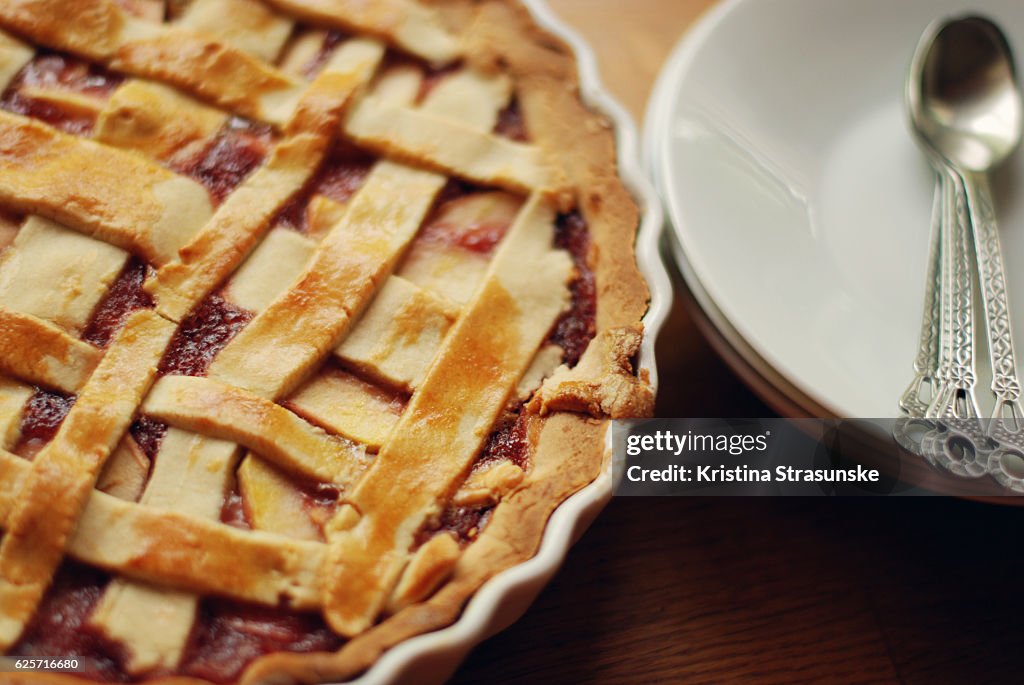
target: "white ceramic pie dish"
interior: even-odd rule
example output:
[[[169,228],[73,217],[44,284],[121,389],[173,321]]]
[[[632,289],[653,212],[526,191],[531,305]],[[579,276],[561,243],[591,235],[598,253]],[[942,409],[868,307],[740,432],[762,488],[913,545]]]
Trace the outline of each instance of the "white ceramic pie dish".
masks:
[[[1024,54],[1024,5],[1017,0],[864,0],[855,3],[842,0],[727,0],[714,7],[687,33],[665,65],[648,108],[645,130],[646,151],[655,183],[666,203],[680,267],[689,288],[720,335],[760,379],[765,398],[781,410],[846,417],[894,417],[898,398],[909,382],[920,329],[933,183],[932,172],[910,134],[903,105],[904,77],[919,36],[931,21],[941,16],[980,12],[1000,22],[1017,51],[1018,67]],[[1024,174],[1024,154],[1018,153],[994,180],[1015,330],[1024,332],[1024,209],[1019,190]],[[986,399],[987,373],[981,368],[978,400]]]
[[[570,547],[586,529],[611,498],[612,490],[611,459],[599,478],[564,502],[551,516],[537,554],[532,558],[499,574],[482,586],[467,604],[459,620],[447,628],[410,639],[389,650],[362,676],[353,682],[359,685],[379,685],[410,682],[424,685],[443,682],[452,675],[474,646],[508,626],[521,616],[560,567]],[[650,308],[643,320],[646,332],[639,359],[640,366],[648,371],[653,387],[657,387],[654,345],[658,332],[667,316],[673,292],[658,248],[664,220],[661,204],[642,170],[636,126],[627,112],[606,90],[599,77],[596,57],[584,41],[561,21],[543,0],[523,0],[539,25],[567,42],[573,48],[578,66],[583,99],[588,105],[612,119],[616,132],[620,175],[640,206],[642,217],[637,239],[637,260],[651,290]]]

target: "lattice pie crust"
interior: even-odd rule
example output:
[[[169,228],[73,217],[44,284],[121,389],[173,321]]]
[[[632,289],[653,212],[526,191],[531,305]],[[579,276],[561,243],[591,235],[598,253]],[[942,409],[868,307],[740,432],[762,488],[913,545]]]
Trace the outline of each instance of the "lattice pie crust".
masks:
[[[313,0],[0,0],[0,433],[0,652],[20,654],[58,644],[51,633],[69,631],[107,662],[95,675],[155,682],[326,682],[356,676],[402,639],[450,624],[483,581],[533,555],[551,511],[600,472],[609,418],[650,414],[652,390],[633,370],[648,293],[632,258],[637,211],[616,172],[613,136],[606,121],[581,104],[571,53],[510,0]],[[290,626],[296,615],[325,639],[254,637],[253,625]],[[232,672],[207,645],[235,639],[259,647]],[[70,596],[86,603],[73,629],[52,622]],[[80,682],[76,675],[23,675],[13,682]]]

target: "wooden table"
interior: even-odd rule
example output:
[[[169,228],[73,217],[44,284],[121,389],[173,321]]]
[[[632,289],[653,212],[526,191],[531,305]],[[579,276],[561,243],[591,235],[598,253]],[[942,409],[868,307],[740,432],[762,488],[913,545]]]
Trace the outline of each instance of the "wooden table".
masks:
[[[1020,682],[1018,620],[1024,609],[1024,595],[1017,590],[1024,563],[1018,540],[1024,527],[1024,511],[941,498],[925,500],[671,499],[616,499],[574,549],[562,571],[521,621],[477,648],[456,676],[455,683],[706,683],[877,682],[932,683]],[[639,121],[653,80],[668,51],[685,28],[710,4],[709,0],[550,0],[552,6],[589,40],[599,55],[605,81]],[[771,416],[771,412],[740,383],[702,339],[678,299],[657,354],[663,381],[657,410],[660,416]]]

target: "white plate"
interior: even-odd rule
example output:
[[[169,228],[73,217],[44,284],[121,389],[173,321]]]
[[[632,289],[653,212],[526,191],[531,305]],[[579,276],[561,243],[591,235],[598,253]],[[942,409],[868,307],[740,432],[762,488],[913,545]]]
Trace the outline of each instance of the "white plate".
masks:
[[[829,413],[843,417],[894,417],[897,399],[910,380],[920,327],[934,176],[910,135],[903,107],[904,75],[919,37],[930,21],[947,14],[984,13],[1001,24],[1024,59],[1024,4],[1017,0],[858,0],[727,0],[707,14],[679,44],[661,75],[647,114],[647,155],[679,244],[682,270],[692,291],[719,330],[756,370],[786,393],[801,393]],[[1024,179],[1024,157],[1017,153],[995,180],[1015,330],[1024,334],[1024,202],[1019,191]]]
[[[571,497],[551,515],[537,553],[534,557],[499,574],[483,585],[469,602],[459,620],[447,628],[407,640],[384,654],[371,669],[351,685],[377,685],[414,682],[420,685],[443,682],[452,674],[474,646],[509,625],[521,616],[560,567],[569,549],[612,497],[611,459],[607,468],[594,482]],[[640,206],[642,218],[637,238],[637,260],[651,290],[650,308],[644,318],[646,333],[639,357],[639,366],[649,372],[653,386],[657,387],[654,342],[671,306],[672,289],[659,252],[659,242],[664,222],[661,204],[641,168],[636,127],[630,116],[609,94],[600,81],[596,58],[584,41],[556,17],[543,0],[523,0],[540,26],[563,39],[572,47],[577,61],[583,99],[591,107],[609,117],[615,127],[620,175]]]

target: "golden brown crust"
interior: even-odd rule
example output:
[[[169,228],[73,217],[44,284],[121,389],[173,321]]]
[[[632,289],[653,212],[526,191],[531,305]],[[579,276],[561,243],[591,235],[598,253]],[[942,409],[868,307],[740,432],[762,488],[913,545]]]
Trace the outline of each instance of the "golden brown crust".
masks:
[[[388,649],[414,636],[443,628],[457,620],[465,603],[482,584],[502,571],[525,561],[535,554],[551,513],[568,497],[591,482],[600,472],[606,456],[604,446],[607,423],[573,414],[555,414],[543,420],[538,440],[532,451],[533,468],[525,481],[499,504],[486,528],[459,560],[450,580],[427,601],[407,608],[350,641],[338,653],[306,655],[278,653],[261,658],[247,670],[241,681],[242,685],[255,685],[266,679],[284,677],[281,681],[309,684],[347,680],[357,676],[371,666]]]
[[[270,5],[317,23],[381,37],[409,52],[438,63],[450,62],[459,55],[459,44],[445,31],[431,10],[408,0],[376,0],[372,3],[367,3],[363,0],[267,0]]]
[[[360,101],[346,121],[345,133],[361,145],[388,157],[421,165],[428,164],[443,173],[455,175],[486,185],[492,185],[526,193],[539,189],[561,206],[569,205],[568,193],[557,167],[549,163],[540,147],[516,142],[455,122],[422,114],[416,110],[385,102],[372,96]]]
[[[160,356],[174,328],[149,310],[133,314],[122,330],[112,352],[104,357],[87,383],[52,441],[35,457],[28,475],[22,480],[19,499],[6,517],[5,535],[0,546],[0,598],[6,610],[0,624],[0,649],[9,649],[16,641],[32,616],[62,559],[67,542],[92,493],[101,467],[130,423],[139,403],[152,382]]]
[[[62,48],[98,59],[108,58],[116,50],[125,22],[125,15],[114,2],[89,0],[11,0],[3,5],[3,19],[12,29],[29,36],[41,44],[58,45]],[[77,19],[67,27],[51,19],[73,15]]]
[[[642,328],[637,325],[600,330],[590,343],[579,363],[571,369],[561,367],[545,380],[534,399],[542,414],[552,411],[572,411],[588,413],[596,417],[624,418],[650,415],[653,411],[654,394],[645,378],[634,375],[631,361],[637,353],[642,339]]]
[[[184,158],[214,134],[228,118],[227,114],[212,107],[205,106],[174,89],[154,82],[132,79],[116,90],[97,116],[93,135],[96,140],[121,149],[134,150],[161,161],[170,159],[179,154]]]
[[[646,416],[653,410],[653,394],[646,383],[622,381],[633,376],[628,365],[639,341],[639,321],[646,310],[649,293],[635,262],[633,243],[640,212],[616,173],[614,135],[605,117],[588,110],[579,99],[575,62],[567,46],[535,26],[524,9],[512,0],[495,0],[485,3],[474,31],[480,44],[468,49],[469,59],[486,58],[492,68],[500,62],[514,74],[531,134],[570,165],[573,186],[581,190],[580,207],[596,244],[590,261],[598,283],[598,337],[631,339],[605,350],[619,388],[614,406],[618,415]],[[246,671],[242,683],[254,685],[264,678],[285,676],[282,682],[317,683],[354,678],[371,666],[385,651],[411,637],[445,627],[458,619],[465,603],[488,578],[535,555],[551,512],[573,493],[597,478],[605,462],[604,437],[608,422],[560,411],[538,419],[540,436],[531,453],[533,467],[515,492],[501,501],[487,527],[459,561],[451,579],[430,599],[399,612],[350,641],[337,654],[301,655],[278,653],[261,658]],[[577,399],[586,404],[585,411],[600,414],[601,399],[581,391]],[[465,2],[446,3],[454,17],[465,16]]]
[[[562,42],[533,25],[524,8],[508,0],[488,0],[482,4],[474,28],[468,53],[481,69],[505,65],[519,84],[520,102],[532,136],[565,166],[573,187],[577,189],[577,207],[586,220],[593,243],[589,261],[597,283],[597,334],[578,366],[549,380],[541,392],[544,410],[581,411],[614,418],[649,415],[653,410],[654,393],[644,379],[637,378],[630,361],[637,353],[642,335],[641,319],[647,308],[649,292],[636,264],[634,245],[640,210],[617,174],[615,141],[610,122],[603,115],[590,111],[580,99],[578,76],[571,52]],[[524,32],[531,40],[520,40]]]
[[[653,393],[644,382],[634,382],[630,361],[639,342],[640,322],[650,295],[635,262],[633,244],[640,213],[616,172],[614,134],[606,118],[587,109],[579,99],[578,77],[570,48],[534,25],[526,10],[512,0],[492,0],[482,5],[466,57],[482,68],[505,67],[513,74],[530,133],[569,167],[572,186],[580,190],[579,207],[588,224],[595,245],[590,263],[598,283],[598,338],[631,338],[601,351],[609,356],[601,372],[619,386],[612,406],[618,416],[646,416],[653,411]],[[248,669],[242,682],[251,685],[272,674],[309,684],[353,678],[371,666],[386,650],[411,637],[445,627],[457,619],[465,603],[488,578],[535,555],[550,514],[566,498],[595,479],[604,465],[604,435],[608,422],[559,411],[538,420],[541,434],[531,453],[532,469],[514,493],[501,501],[487,527],[459,561],[453,576],[431,599],[403,610],[350,641],[335,655],[274,654],[262,658]],[[601,415],[602,399],[584,391],[576,394],[586,411]],[[466,17],[466,2],[447,2],[452,18]],[[600,377],[591,380],[600,389]]]
[[[202,186],[133,154],[69,135],[27,117],[0,112],[0,197],[6,208],[51,218],[71,228],[139,254],[154,264],[161,265],[173,259],[178,248],[199,229],[211,214],[210,196]]]
[[[598,281],[598,331],[637,324],[646,311],[650,293],[635,261],[635,230],[639,223],[639,209],[618,174],[614,130],[605,115],[590,110],[581,100],[575,60],[569,47],[534,24],[525,9],[513,0],[487,0],[481,4],[473,29],[468,58],[483,70],[501,64],[514,77],[530,135],[564,167],[577,194],[578,207],[586,220],[597,251],[590,259]]]
[[[161,35],[141,41],[126,42],[120,46],[110,64],[113,69],[168,82],[183,88],[189,88],[202,97],[250,117],[265,119],[276,119],[271,113],[274,109],[269,103],[278,98],[286,101],[296,92],[297,84],[285,75],[270,68],[264,62],[230,46],[209,41],[199,35],[184,31],[167,31]],[[201,80],[194,78],[197,73],[206,77]]]
[[[68,335],[55,326],[38,318],[0,307],[0,372],[46,387],[54,388],[67,392],[74,392],[84,383],[99,362],[102,355],[96,348]]]
[[[325,617],[336,632],[349,636],[365,631],[382,609],[401,572],[417,532],[455,490],[476,457],[514,387],[566,304],[563,299],[549,295],[565,288],[572,266],[566,254],[545,244],[545,237],[551,235],[554,213],[537,195],[526,205],[495,256],[482,286],[452,329],[421,386],[414,395],[387,444],[347,500],[360,516],[334,539],[327,534],[334,564],[324,570],[331,579],[325,599]],[[407,493],[396,501],[395,492]]]
[[[243,675],[242,683],[320,683],[352,678],[366,670],[387,650],[410,637],[447,626],[457,620],[467,600],[492,576],[535,555],[551,513],[568,497],[594,480],[606,464],[605,439],[609,416],[643,415],[650,413],[653,396],[646,383],[635,378],[632,365],[642,332],[639,322],[647,306],[648,292],[634,261],[633,239],[639,211],[615,172],[614,135],[605,117],[589,111],[580,101],[574,60],[568,47],[538,28],[515,0],[443,0],[435,4],[454,25],[472,19],[474,40],[467,47],[468,59],[481,69],[505,69],[515,80],[518,97],[533,138],[569,172],[571,186],[578,190],[577,205],[588,223],[593,242],[589,261],[598,285],[597,336],[578,367],[583,369],[544,387],[530,406],[531,465],[522,480],[503,496],[486,528],[459,558],[446,583],[429,599],[401,610],[349,641],[335,654],[272,654],[255,661]],[[68,685],[79,680],[39,673],[17,682]],[[148,681],[162,685],[194,685],[200,681],[179,678]]]
[[[139,20],[131,16],[114,0],[10,0],[0,5],[0,21],[6,27],[43,45],[85,56],[125,72],[148,78],[162,79],[242,114],[277,123],[285,119],[301,87],[300,83],[261,60],[231,45],[215,40],[206,34]]]
[[[383,46],[373,41],[357,40],[343,47],[305,92],[285,130],[287,137],[278,144],[262,167],[253,173],[218,209],[209,223],[179,250],[179,259],[163,266],[151,287],[161,313],[176,321],[185,316],[194,304],[210,292],[235,270],[284,204],[304,186],[315,173],[333,140],[342,112],[352,95],[370,79],[384,53]]]
[[[184,376],[166,376],[156,383],[140,409],[150,417],[192,432],[226,440],[245,446],[284,469],[326,483],[346,486],[355,481],[366,466],[365,449],[350,442],[333,437],[274,402],[210,379]]]

